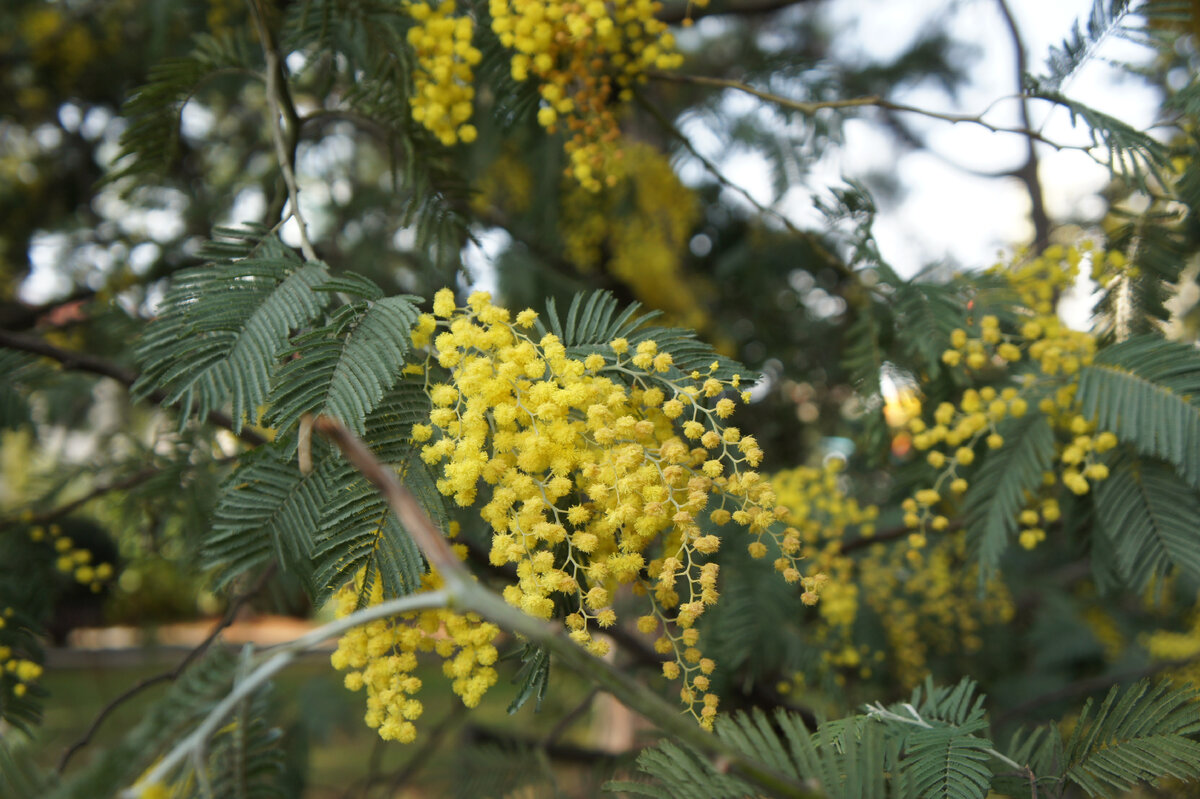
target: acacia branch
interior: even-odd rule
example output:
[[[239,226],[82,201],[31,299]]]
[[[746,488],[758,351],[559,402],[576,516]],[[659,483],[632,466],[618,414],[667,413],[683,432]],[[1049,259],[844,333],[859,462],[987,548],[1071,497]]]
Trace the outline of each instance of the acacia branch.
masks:
[[[264,13],[259,0],[250,0],[251,13],[262,44],[266,63],[266,91],[270,120],[269,125],[290,206],[290,216],[296,221],[300,239],[300,249],[307,261],[318,260],[309,238],[307,223],[301,211],[299,200],[299,189],[295,173],[296,152],[298,143],[297,129],[299,121],[287,87],[287,81],[277,44],[266,22]],[[285,118],[290,132],[285,134],[284,125]]]
[[[1066,144],[1048,138],[1039,132],[1028,127],[1011,127],[993,124],[984,118],[988,110],[977,114],[963,114],[940,112],[891,101],[879,95],[869,95],[853,98],[822,101],[799,101],[759,89],[749,84],[731,79],[655,71],[649,73],[649,77],[663,81],[737,90],[778,106],[809,116],[823,110],[873,107],[889,111],[908,113],[955,124],[970,124],[980,126],[992,132],[1014,134],[1048,145],[1058,151],[1073,150],[1082,152],[1101,164],[1108,166],[1092,152],[1093,146]]]
[[[99,357],[58,347],[37,337],[0,330],[0,347],[42,356],[58,362],[66,369],[86,372],[113,379],[130,389],[139,378],[136,372]],[[267,442],[263,436],[247,428],[236,430],[233,422],[229,416],[219,411],[210,411],[205,418],[207,422],[235,433],[242,441],[251,446],[259,446]],[[144,397],[152,403],[169,407],[166,393],[155,389]]]

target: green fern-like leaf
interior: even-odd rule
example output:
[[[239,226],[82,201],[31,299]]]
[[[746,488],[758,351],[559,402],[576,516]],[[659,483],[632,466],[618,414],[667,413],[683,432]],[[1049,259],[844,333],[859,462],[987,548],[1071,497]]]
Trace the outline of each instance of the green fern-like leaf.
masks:
[[[1175,470],[1159,462],[1123,459],[1112,465],[1110,476],[1096,485],[1097,518],[1100,530],[1111,542],[1115,569],[1132,588],[1142,590],[1155,577],[1164,575],[1176,569],[1192,577],[1200,577],[1200,529],[1196,526],[1200,515],[1200,496],[1176,476]]]
[[[278,430],[289,430],[304,413],[328,415],[340,420],[360,436],[364,433],[366,419],[399,378],[408,348],[410,330],[420,313],[410,297],[381,298],[361,308],[352,306],[331,324],[299,337],[292,348],[282,354],[290,360],[279,370],[271,395],[272,408],[269,418]]]
[[[1025,492],[1034,490],[1041,484],[1042,474],[1049,465],[1053,456],[1054,439],[1053,432],[1045,416],[1033,408],[1022,418],[1006,420],[999,429],[1005,441],[1004,447],[989,456],[971,483],[965,502],[966,526],[968,547],[980,566],[981,579],[985,579],[993,573],[1016,530],[1018,514],[1025,504]]]
[[[1174,689],[1168,684],[1153,685],[1147,680],[1124,689],[1115,685],[1098,709],[1092,715],[1093,703],[1089,700],[1066,747],[1067,779],[1083,788],[1091,796],[1107,796],[1126,791],[1141,782],[1149,782],[1165,776],[1187,779],[1200,778],[1200,743],[1193,739],[1200,731],[1200,710],[1194,689]]]
[[[317,530],[333,484],[344,475],[341,461],[334,457],[322,458],[308,475],[303,474],[296,463],[272,447],[262,447],[247,457],[221,489],[211,533],[204,543],[202,561],[206,567],[218,569],[217,585],[225,585],[235,576],[264,563],[273,555],[304,578],[308,577],[314,546],[313,536]]]
[[[1073,125],[1080,120],[1085,125],[1093,147],[1104,150],[1107,158],[1106,164],[1113,176],[1127,181],[1139,188],[1145,188],[1147,177],[1153,176],[1159,183],[1166,183],[1164,175],[1173,170],[1167,146],[1149,135],[1116,118],[1067,97],[1051,87],[1038,85],[1033,87],[1031,96],[1054,103],[1067,109]]]
[[[1047,60],[1048,75],[1038,78],[1039,84],[1053,90],[1059,90],[1065,81],[1092,55],[1099,43],[1112,33],[1117,32],[1121,22],[1129,10],[1129,0],[1094,0],[1084,29],[1077,20],[1069,37],[1058,46],[1051,47]]]
[[[619,302],[607,290],[575,294],[565,320],[561,320],[553,299],[547,302],[545,323],[539,322],[540,330],[557,335],[572,357],[583,357],[594,352],[612,357],[610,342],[617,338],[627,338],[632,348],[644,341],[654,340],[659,351],[670,354],[674,365],[664,374],[668,378],[677,381],[694,371],[726,381],[736,375],[749,382],[757,377],[747,367],[716,352],[711,345],[697,339],[695,331],[683,329],[658,327],[648,323],[660,314],[653,312],[639,315],[640,304],[634,303],[619,312]],[[714,362],[718,368],[709,371]]]
[[[239,705],[231,720],[213,740],[209,764],[212,794],[199,790],[194,793],[196,799],[207,799],[208,795],[233,799],[283,799],[286,795],[281,778],[284,773],[284,753],[281,745],[282,731],[268,723],[268,691],[261,691]]]
[[[903,336],[903,344],[907,352],[920,366],[930,379],[937,379],[943,368],[941,360],[942,353],[949,347],[950,335],[954,329],[961,326],[966,315],[965,303],[958,287],[948,284],[911,281],[900,283],[895,294],[895,307],[900,318],[900,326],[907,331],[921,331],[920,334]]]
[[[162,174],[174,163],[178,155],[180,115],[183,107],[207,79],[215,75],[237,72],[253,77],[252,65],[255,51],[244,29],[236,29],[218,36],[197,35],[194,49],[187,56],[165,60],[152,69],[147,84],[133,92],[122,108],[122,117],[129,122],[121,136],[116,169],[109,174],[108,180],[137,175]]]
[[[1188,345],[1164,340],[1156,336],[1142,336],[1118,344],[1100,351],[1093,364],[1082,369],[1077,397],[1086,416],[1094,419],[1099,429],[1111,431],[1142,454],[1162,459],[1173,465],[1193,488],[1200,488],[1200,352]]]
[[[905,755],[901,762],[901,768],[911,782],[912,796],[943,799],[981,799],[987,794],[993,773],[989,766],[991,741],[971,735],[964,735],[961,730],[951,727],[938,727],[931,729],[923,729],[913,733],[907,738]]]
[[[143,372],[133,390],[142,397],[156,390],[164,391],[166,404],[181,403],[185,417],[194,411],[202,416],[231,402],[234,427],[238,430],[255,410],[268,400],[271,381],[291,334],[317,317],[329,296],[313,290],[328,277],[324,264],[305,264],[276,242],[267,242],[259,256],[226,264],[213,264],[178,274],[164,299],[159,317],[149,325],[136,350]]]

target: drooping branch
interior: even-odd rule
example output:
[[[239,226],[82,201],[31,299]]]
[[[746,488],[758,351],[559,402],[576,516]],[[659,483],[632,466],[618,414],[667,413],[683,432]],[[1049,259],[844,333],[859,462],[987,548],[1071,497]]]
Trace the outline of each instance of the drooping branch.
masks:
[[[85,372],[113,379],[130,389],[138,379],[138,374],[134,371],[97,356],[61,348],[36,337],[0,330],[0,347],[42,356],[58,362],[66,369]],[[205,418],[207,422],[235,433],[245,444],[259,446],[266,443],[266,439],[254,431],[244,427],[236,431],[233,422],[228,415],[218,411],[210,411]],[[159,389],[145,396],[153,404],[166,405],[166,394]]]
[[[135,487],[159,474],[162,470],[156,466],[141,470],[125,478],[96,488],[79,498],[43,512],[16,517],[0,519],[0,531],[18,524],[45,524],[69,515],[93,500],[110,493]]]

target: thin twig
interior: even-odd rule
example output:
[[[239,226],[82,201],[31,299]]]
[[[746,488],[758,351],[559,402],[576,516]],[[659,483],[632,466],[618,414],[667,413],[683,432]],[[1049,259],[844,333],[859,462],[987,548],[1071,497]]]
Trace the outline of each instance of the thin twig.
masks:
[[[161,473],[162,469],[155,467],[149,467],[121,480],[98,487],[77,499],[43,512],[24,516],[15,516],[0,520],[0,531],[18,524],[38,525],[47,523],[71,514],[93,500],[111,492],[128,489],[138,485]]]
[[[1006,133],[1020,135],[1048,145],[1056,150],[1076,150],[1087,154],[1099,163],[1107,165],[1092,152],[1093,146],[1066,144],[1048,138],[1039,132],[1026,127],[1011,127],[994,124],[983,118],[987,110],[978,114],[961,114],[940,112],[890,101],[878,95],[823,101],[799,101],[759,89],[749,84],[731,79],[666,72],[649,72],[649,77],[662,81],[692,84],[740,91],[776,105],[810,116],[822,110],[873,107],[898,112],[909,113],[955,124],[970,124],[980,126],[994,133]]]
[[[262,571],[250,587],[230,601],[225,613],[202,642],[190,651],[176,667],[171,670],[145,679],[131,687],[104,706],[93,720],[84,734],[64,751],[57,766],[57,773],[62,773],[75,753],[88,745],[102,724],[120,705],[146,689],[165,682],[174,682],[211,647],[220,633],[232,623],[245,603],[260,592],[275,572],[276,564],[271,564]]]
[[[278,48],[266,21],[259,0],[248,0],[251,11],[262,45],[266,62],[266,95],[270,116],[270,127],[281,172],[286,188],[291,208],[290,215],[296,221],[300,239],[300,249],[307,261],[318,260],[309,238],[307,223],[301,211],[299,200],[299,189],[295,173],[296,144],[297,138],[294,131],[296,126],[295,110],[286,87],[286,77]],[[292,130],[290,146],[285,135],[283,124],[285,107],[291,109],[289,116],[289,126]]]
[[[66,369],[86,372],[111,378],[131,389],[138,378],[137,373],[109,361],[89,354],[63,349],[36,337],[0,330],[0,347],[36,354],[57,361]],[[266,439],[254,431],[244,427],[236,431],[234,424],[229,416],[218,411],[210,411],[206,417],[207,422],[235,433],[244,442],[252,446],[259,446],[266,443]],[[166,406],[166,394],[159,389],[145,395],[146,399],[153,403]]]

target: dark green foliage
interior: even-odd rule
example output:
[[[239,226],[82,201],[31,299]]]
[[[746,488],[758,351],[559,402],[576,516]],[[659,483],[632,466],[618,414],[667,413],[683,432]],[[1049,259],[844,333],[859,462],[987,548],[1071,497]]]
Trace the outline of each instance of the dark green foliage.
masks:
[[[1164,460],[1176,467],[1180,476],[1194,487],[1200,487],[1200,449],[1193,444],[1200,439],[1200,352],[1186,344],[1167,341],[1155,336],[1143,336],[1114,345],[1098,353],[1093,364],[1082,369],[1077,398],[1086,417],[1094,419],[1099,429],[1111,431],[1142,454]]]
[[[1091,796],[1109,796],[1128,790],[1138,783],[1152,781],[1164,776],[1191,779],[1200,778],[1200,743],[1193,739],[1200,730],[1200,711],[1193,689],[1172,689],[1166,684],[1153,685],[1146,680],[1124,689],[1114,686],[1094,714],[1091,699],[1085,706],[1065,749],[1066,778],[1080,786]]]
[[[1142,591],[1153,579],[1178,571],[1193,578],[1200,578],[1200,498],[1193,488],[1178,478],[1174,469],[1158,461],[1121,458],[1111,466],[1110,476],[1097,484],[1095,489],[1099,532],[1111,542],[1113,566],[1132,589]]]
[[[362,436],[367,417],[396,382],[404,365],[404,355],[408,351],[410,330],[418,315],[418,310],[409,297],[400,296],[349,305],[338,310],[330,324],[307,333],[294,340],[294,346],[281,354],[287,361],[279,371],[271,392],[271,410],[268,416],[272,425],[281,431],[289,430],[303,414],[328,415],[341,421],[356,433]]]
[[[1054,435],[1046,416],[1032,406],[1023,417],[1005,420],[998,428],[1005,442],[1001,449],[989,455],[970,483],[964,508],[968,545],[973,557],[979,562],[981,581],[994,573],[1016,530],[1018,513],[1027,505],[1026,492],[1035,491],[1042,481],[1042,474],[1049,466],[1054,453]]]
[[[156,389],[164,391],[166,404],[181,404],[184,418],[195,412],[202,417],[231,403],[235,430],[256,417],[258,408],[267,402],[272,381],[293,332],[311,322],[325,305],[329,294],[313,290],[329,276],[326,268],[319,264],[304,264],[274,239],[267,239],[253,258],[209,265],[177,274],[164,300],[159,317],[148,326],[136,350],[143,371],[134,391],[143,396]]]
[[[145,84],[131,94],[122,109],[122,115],[130,122],[121,137],[117,168],[109,174],[108,181],[130,176],[146,177],[162,175],[172,168],[179,155],[179,134],[180,116],[183,106],[201,87],[204,82],[216,76],[237,73],[244,78],[255,78],[255,59],[251,54],[254,50],[245,28],[215,36],[200,34],[195,37],[195,46],[187,56],[166,59],[152,69]]]
[[[550,653],[545,648],[525,642],[520,651],[521,664],[514,682],[519,686],[516,695],[507,708],[508,713],[514,714],[532,698],[536,699],[534,706],[535,712],[540,710],[549,681],[550,669]]]

